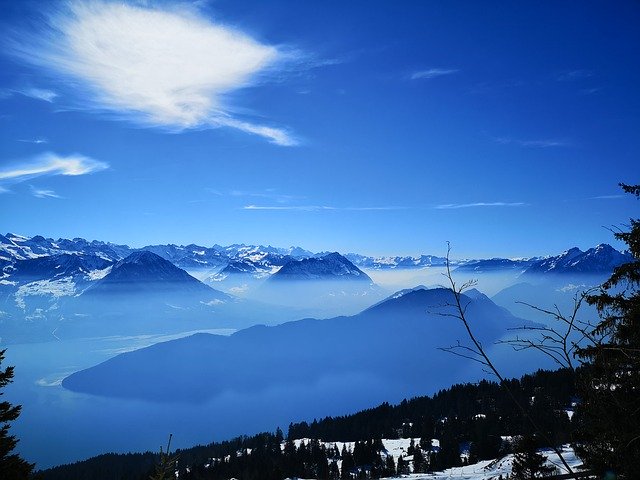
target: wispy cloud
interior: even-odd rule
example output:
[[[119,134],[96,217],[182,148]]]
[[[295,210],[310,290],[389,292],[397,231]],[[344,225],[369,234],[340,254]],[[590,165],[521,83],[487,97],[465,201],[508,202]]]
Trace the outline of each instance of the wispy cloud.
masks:
[[[24,143],[40,144],[44,144],[48,143],[48,140],[45,138],[36,138],[32,139],[19,139],[16,141]]]
[[[430,68],[425,70],[417,71],[410,75],[410,80],[426,79],[430,79],[442,76],[449,75],[456,73],[460,70],[456,69],[434,68]]]
[[[614,194],[610,195],[602,195],[598,196],[590,197],[590,199],[597,200],[601,200],[618,199],[626,197],[624,196],[626,195],[618,194]]]
[[[76,154],[67,156],[63,156],[50,152],[48,152],[27,160],[17,162],[10,166],[0,170],[0,182],[7,183],[17,183],[29,179],[41,176],[51,176],[55,175],[76,176],[94,173],[108,168],[108,164],[88,157]]]
[[[592,95],[597,93],[601,91],[602,89],[602,87],[594,87],[592,88],[585,88],[580,90],[579,93],[579,94],[584,95]]]
[[[23,32],[10,47],[11,51],[22,59],[45,69],[52,74],[74,81],[78,88],[80,107],[99,112],[112,112],[140,125],[179,131],[190,128],[208,128],[227,127],[264,138],[277,145],[296,145],[296,140],[287,129],[256,123],[236,116],[228,101],[228,94],[253,84],[268,74],[276,71],[296,54],[284,52],[281,48],[260,43],[243,33],[226,25],[213,22],[193,7],[179,6],[143,6],[139,3],[107,2],[99,0],[83,2],[71,1],[66,9],[50,16],[47,28],[36,32]]]
[[[39,88],[29,87],[24,87],[22,88],[8,88],[0,89],[0,99],[5,99],[10,98],[17,94],[51,103],[58,97],[57,93],[51,90]]]
[[[575,70],[570,70],[559,73],[556,77],[556,80],[564,82],[572,81],[576,81],[595,76],[592,71],[583,69],[577,69]]]
[[[232,190],[229,194],[235,197],[242,197],[259,198],[271,200],[281,204],[286,203],[292,202],[292,201],[304,199],[306,197],[297,195],[283,194],[279,193],[273,189],[266,189],[268,190],[254,192],[252,191]]]
[[[49,103],[53,102],[58,95],[57,93],[51,90],[38,88],[26,88],[17,90],[15,90],[19,93],[25,96],[35,99],[44,101]]]
[[[438,205],[433,208],[438,209],[456,209],[469,208],[492,207],[520,207],[529,205],[523,202],[475,202],[477,203],[455,204],[444,204]]]
[[[242,208],[246,210],[264,210],[287,211],[379,211],[402,210],[407,207],[393,206],[356,207],[340,207],[324,205],[276,205],[278,206],[270,205],[247,205]]]
[[[62,197],[54,192],[55,191],[44,189],[39,189],[33,186],[30,186],[31,192],[32,195],[38,198],[62,198]]]
[[[518,146],[533,148],[542,148],[565,147],[570,147],[574,145],[570,141],[562,139],[543,139],[525,140],[508,137],[494,137],[493,140],[497,143],[506,145],[507,144],[520,145]]]

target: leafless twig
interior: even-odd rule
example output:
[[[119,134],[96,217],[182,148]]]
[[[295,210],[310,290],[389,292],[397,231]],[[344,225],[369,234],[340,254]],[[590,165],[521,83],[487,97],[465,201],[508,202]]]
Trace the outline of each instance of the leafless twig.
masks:
[[[463,292],[477,284],[474,280],[468,281],[460,286],[457,285],[453,277],[450,267],[450,260],[451,245],[447,241],[446,270],[445,277],[448,279],[449,287],[454,297],[454,301],[455,313],[443,313],[443,315],[457,318],[463,325],[471,342],[471,346],[461,344],[459,341],[457,345],[440,349],[461,356],[465,356],[483,365],[491,373],[497,377],[501,385],[508,393],[512,400],[525,418],[533,428],[553,450],[558,456],[563,465],[571,475],[574,475],[574,471],[564,458],[562,453],[548,437],[518,400],[499,371],[485,351],[481,343],[476,337],[469,324],[466,314],[467,308],[471,302],[466,302],[463,306]],[[466,352],[461,355],[460,351]]]

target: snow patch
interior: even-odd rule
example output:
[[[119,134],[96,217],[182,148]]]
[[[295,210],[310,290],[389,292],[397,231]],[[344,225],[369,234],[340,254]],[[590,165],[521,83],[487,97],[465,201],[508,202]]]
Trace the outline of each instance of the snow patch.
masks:
[[[42,280],[33,282],[20,286],[15,294],[15,302],[21,309],[25,309],[26,306],[25,301],[25,296],[40,296],[49,295],[54,297],[73,296],[76,292],[76,285],[72,277],[65,277],[55,280]]]
[[[86,276],[90,281],[94,281],[99,280],[103,278],[111,272],[113,266],[109,266],[109,267],[102,269],[89,271]]]

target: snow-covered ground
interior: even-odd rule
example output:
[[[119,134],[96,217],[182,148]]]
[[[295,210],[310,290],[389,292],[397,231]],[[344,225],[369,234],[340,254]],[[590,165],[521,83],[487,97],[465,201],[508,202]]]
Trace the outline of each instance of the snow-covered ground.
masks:
[[[493,460],[486,460],[473,464],[448,469],[441,472],[425,473],[418,473],[402,475],[401,478],[413,480],[446,480],[451,479],[474,480],[496,480],[501,476],[505,478],[512,473],[513,455],[510,454],[502,458]],[[411,460],[411,456],[407,456],[406,452],[410,444],[411,438],[391,440],[382,439],[384,446],[388,453],[393,456],[396,463],[399,457],[403,456],[406,460]],[[547,457],[547,464],[556,468],[556,474],[568,473],[556,453],[551,450],[542,450],[541,453]],[[565,460],[573,470],[582,466],[582,462],[576,455],[573,449],[567,445],[564,445],[561,452]],[[353,451],[354,442],[324,442],[327,447],[337,446],[341,452],[343,445]],[[309,443],[309,439],[295,440],[296,448],[302,442]],[[415,438],[413,443],[418,446],[420,439]]]
[[[513,455],[508,455],[500,459],[494,460],[487,460],[462,467],[457,467],[438,472],[427,474],[413,474],[402,476],[405,478],[416,480],[438,480],[453,479],[476,480],[493,480],[498,479],[501,474],[503,478],[511,474],[513,458]],[[547,457],[547,464],[556,468],[558,474],[568,473],[556,453],[550,450],[541,452]],[[573,469],[580,467],[583,463],[575,454],[572,448],[568,446],[564,446],[562,450],[562,454],[565,460],[569,465]]]

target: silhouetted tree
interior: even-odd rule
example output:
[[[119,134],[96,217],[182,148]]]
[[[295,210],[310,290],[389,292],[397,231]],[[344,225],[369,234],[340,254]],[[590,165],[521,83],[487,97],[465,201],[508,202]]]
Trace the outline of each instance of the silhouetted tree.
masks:
[[[397,475],[402,475],[410,473],[409,470],[409,466],[402,456],[401,455],[398,459],[397,466]]]
[[[1,401],[0,406],[0,446],[0,477],[4,480],[11,480],[28,479],[33,469],[34,465],[27,462],[18,455],[13,452],[17,444],[18,440],[15,436],[9,434],[10,422],[14,421],[20,416],[21,406],[15,406],[7,401]],[[4,370],[0,369],[0,390],[13,381],[14,371],[14,366],[8,366]],[[1,365],[6,350],[0,350],[0,364]],[[4,395],[1,391],[0,395]]]
[[[395,475],[396,473],[396,467],[394,459],[392,455],[387,455],[386,459],[385,460],[385,466],[383,471],[383,475],[386,477],[390,477]]]
[[[517,447],[517,452],[514,456],[512,472],[512,478],[518,480],[529,480],[537,477],[549,475],[554,469],[545,465],[546,459],[542,454],[537,453],[537,445],[533,436],[527,435],[522,438]]]
[[[587,301],[597,307],[601,320],[593,334],[604,336],[605,340],[596,345],[580,349],[578,354],[592,364],[586,369],[579,384],[582,390],[582,402],[576,412],[581,424],[578,451],[586,464],[600,474],[610,470],[621,478],[630,479],[640,478],[640,228],[640,219],[631,219],[628,231],[617,231],[614,236],[627,244],[634,260],[616,268],[611,276],[602,286],[598,293],[590,296]],[[640,185],[631,186],[620,184],[624,191],[640,198]]]

